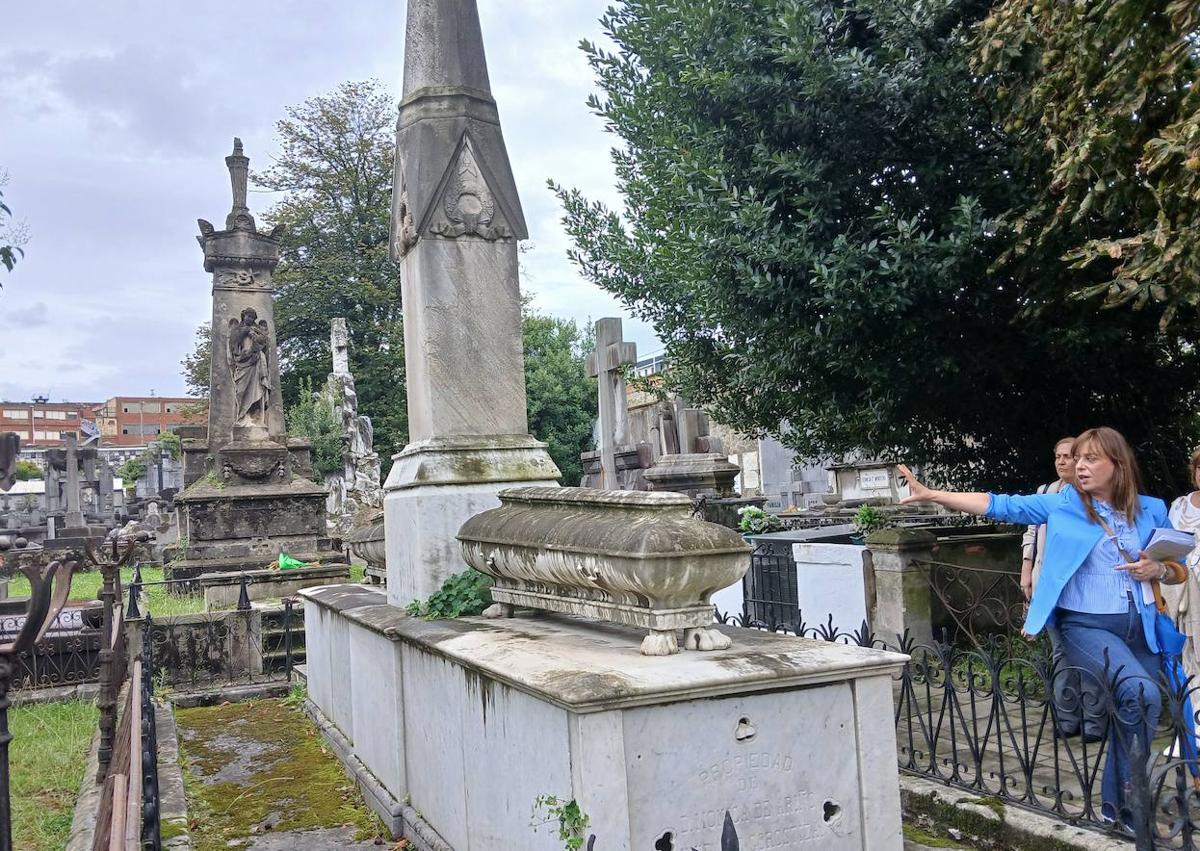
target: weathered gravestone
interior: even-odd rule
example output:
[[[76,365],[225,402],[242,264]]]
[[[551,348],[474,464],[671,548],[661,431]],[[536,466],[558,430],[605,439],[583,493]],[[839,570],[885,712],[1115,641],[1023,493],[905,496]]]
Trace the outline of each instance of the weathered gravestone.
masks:
[[[373,428],[370,418],[359,414],[354,378],[349,369],[349,334],[345,318],[333,318],[331,322],[331,348],[333,368],[327,379],[325,393],[342,428],[342,469],[324,478],[329,492],[326,505],[327,516],[331,530],[343,536],[357,525],[363,525],[370,510],[381,508],[383,495],[380,480],[380,464],[378,455],[373,451]]]
[[[432,595],[449,576],[465,569],[454,534],[469,516],[498,504],[497,492],[516,483],[556,485],[559,471],[542,444],[528,434],[516,242],[528,236],[490,87],[474,2],[409,2],[402,100],[397,128],[391,247],[400,269],[404,315],[405,352],[410,443],[395,457],[384,488],[388,598],[397,606]]]
[[[377,813],[421,851],[559,851],[557,823],[535,832],[530,819],[545,796],[577,804],[603,851],[715,848],[735,828],[745,848],[900,850],[902,844],[891,679],[905,659],[898,654],[690,621],[713,591],[745,570],[748,547],[732,532],[690,517],[690,502],[679,496],[526,486],[499,491],[498,470],[513,476],[540,446],[515,428],[524,428],[511,232],[516,232],[516,208],[488,85],[474,0],[409,0],[395,226],[404,257],[410,400],[422,439],[396,458],[387,499],[388,593],[346,585],[304,590],[309,710]],[[503,579],[507,605],[527,603],[608,618],[616,623],[542,613],[503,619],[463,618],[432,621],[406,615],[402,607],[417,586],[393,562],[393,548],[406,552],[403,568],[427,580],[466,557]],[[471,488],[480,512],[462,528],[463,549],[416,547],[402,534],[445,533],[449,517],[432,518],[433,510],[458,512],[469,503],[461,491],[440,488]],[[460,326],[479,333],[482,369],[473,369]],[[487,382],[495,381],[522,406],[500,403]],[[655,656],[670,650],[682,626],[687,652]],[[455,446],[465,453],[460,466],[448,455]],[[417,180],[438,190],[413,194]],[[475,478],[490,469],[487,492]]]
[[[631,444],[629,433],[629,415],[623,367],[636,363],[636,344],[623,340],[620,318],[607,317],[595,322],[596,350],[588,356],[586,367],[589,375],[598,379],[599,422],[597,450],[581,453],[584,474],[581,484],[585,487],[627,490],[648,490],[649,486],[642,475],[652,464],[651,446]]]
[[[212,273],[213,308],[208,429],[204,437],[184,438],[184,480],[190,484],[175,497],[180,541],[187,541],[186,550],[170,549],[164,557],[175,559],[171,575],[185,579],[205,573],[264,568],[283,551],[305,562],[338,560],[326,535],[325,488],[311,480],[310,443],[286,434],[280,386],[278,355],[274,322],[272,273],[279,260],[277,233],[260,233],[246,204],[248,161],[237,138],[227,160],[233,191],[233,204],[222,231],[199,219],[205,271]]]

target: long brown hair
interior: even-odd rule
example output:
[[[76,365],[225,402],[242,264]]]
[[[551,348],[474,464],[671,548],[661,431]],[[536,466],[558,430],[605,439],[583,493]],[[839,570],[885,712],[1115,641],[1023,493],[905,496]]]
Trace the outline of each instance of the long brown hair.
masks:
[[[1114,464],[1114,472],[1111,492],[1113,508],[1122,513],[1130,524],[1135,523],[1140,508],[1139,493],[1142,488],[1142,478],[1139,465],[1132,449],[1121,433],[1109,427],[1101,427],[1086,430],[1075,439],[1073,449],[1076,459],[1090,444]],[[1095,509],[1091,495],[1079,488],[1078,492],[1085,506],[1090,521],[1099,525],[1100,521]]]

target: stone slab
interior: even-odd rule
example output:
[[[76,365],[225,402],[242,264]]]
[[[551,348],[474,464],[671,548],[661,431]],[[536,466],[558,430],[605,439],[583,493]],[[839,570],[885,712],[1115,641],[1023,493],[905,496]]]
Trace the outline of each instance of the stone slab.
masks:
[[[304,588],[347,581],[350,577],[350,565],[334,563],[283,571],[276,569],[204,574],[197,580],[203,591],[206,610],[236,608],[239,599],[242,577],[246,576],[248,597],[251,602],[261,600],[287,597]]]
[[[362,585],[310,588],[299,593],[306,601],[306,635],[310,607],[340,612],[344,618],[392,638],[419,645],[428,651],[577,713],[599,711],[690,699],[806,686],[897,672],[908,658],[902,654],[724,626],[718,628],[735,639],[731,650],[680,653],[665,664],[661,658],[642,656],[639,649],[642,633],[637,629],[549,614],[527,615],[500,621],[475,617],[430,621],[406,616],[402,610],[385,604],[385,594]],[[310,677],[317,678],[310,655]]]

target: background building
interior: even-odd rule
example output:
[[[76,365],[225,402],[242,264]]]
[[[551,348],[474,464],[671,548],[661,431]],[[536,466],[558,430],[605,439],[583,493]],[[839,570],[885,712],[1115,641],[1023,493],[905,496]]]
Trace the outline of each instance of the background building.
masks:
[[[183,423],[202,422],[206,419],[205,400],[201,398],[142,396],[117,396],[109,399],[95,409],[103,445],[141,446],[150,442],[159,434]]]
[[[22,446],[61,446],[63,442],[61,435],[66,432],[72,432],[80,436],[81,443],[88,438],[82,434],[81,426],[83,419],[94,424],[97,402],[64,402],[51,403],[40,397],[31,402],[0,402],[0,432],[14,432],[19,436]]]

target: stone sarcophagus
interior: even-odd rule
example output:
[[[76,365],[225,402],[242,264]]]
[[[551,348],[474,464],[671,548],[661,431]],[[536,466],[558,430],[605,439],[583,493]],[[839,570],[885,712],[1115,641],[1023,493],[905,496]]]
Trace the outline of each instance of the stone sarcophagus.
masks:
[[[676,630],[684,629],[684,649],[713,650],[729,648],[730,640],[714,628],[711,594],[740,580],[749,568],[750,547],[733,530],[692,517],[692,501],[682,494],[543,487],[516,487],[499,492],[501,506],[473,516],[458,531],[467,563],[494,578],[492,616],[509,616],[516,605],[577,615],[646,628],[650,633],[641,644],[643,655],[668,655],[679,651]]]

